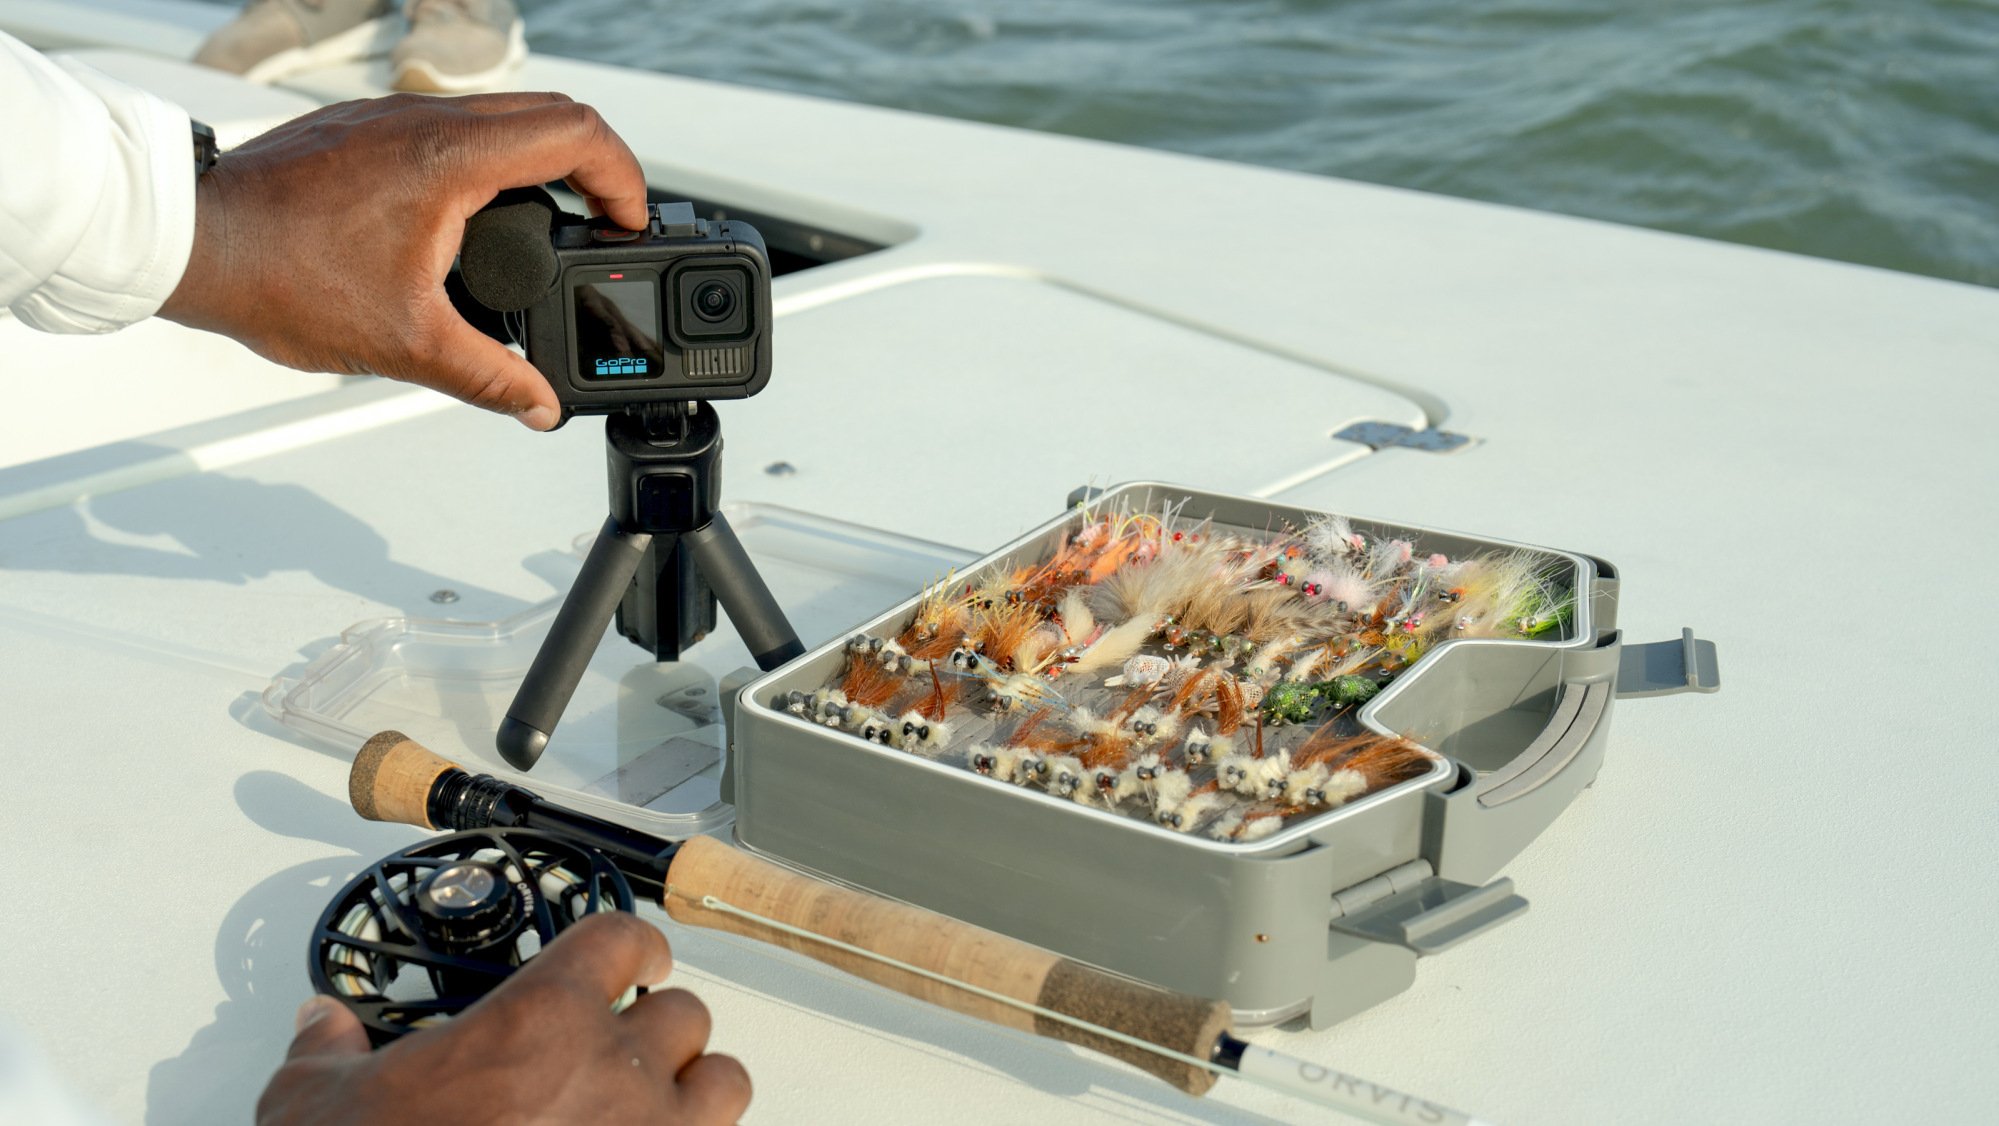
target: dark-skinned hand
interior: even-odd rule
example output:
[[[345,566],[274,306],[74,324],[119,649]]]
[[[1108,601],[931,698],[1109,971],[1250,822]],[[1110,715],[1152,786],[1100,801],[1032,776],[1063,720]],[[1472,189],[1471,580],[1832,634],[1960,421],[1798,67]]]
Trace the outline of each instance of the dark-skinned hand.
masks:
[[[593,109],[552,93],[500,93],[449,99],[404,95],[338,104],[302,116],[228,152],[198,184],[196,237],[187,271],[159,315],[236,339],[267,358],[294,368],[350,374],[373,373],[439,390],[477,406],[514,416],[533,429],[548,429],[559,417],[556,396],[532,365],[464,322],[447,300],[443,283],[463,235],[465,220],[502,190],[565,179],[599,213],[631,229],[646,225],[644,176],[630,150]]]
[[[480,1002],[441,1027],[418,1031],[373,1052],[359,1019],[337,1001],[317,996],[300,1009],[297,1038],[257,1104],[258,1126],[339,1126],[415,1124],[647,1123],[668,1126],[724,1126],[739,1119],[751,1097],[750,1079],[736,1059],[704,1052],[710,1029],[709,1012],[695,996],[679,988],[647,993],[620,1014],[611,1004],[631,986],[661,981],[672,968],[668,944],[657,928],[628,913],[605,913],[580,921]]]

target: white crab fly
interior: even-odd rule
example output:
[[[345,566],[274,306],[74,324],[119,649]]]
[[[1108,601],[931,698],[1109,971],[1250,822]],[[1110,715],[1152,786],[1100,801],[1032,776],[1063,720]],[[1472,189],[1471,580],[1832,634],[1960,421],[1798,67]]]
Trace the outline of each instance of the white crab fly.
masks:
[[[937,750],[948,744],[951,736],[951,725],[941,720],[931,720],[912,708],[900,717],[896,733],[896,742],[904,751]]]
[[[1163,774],[1170,772],[1158,752],[1148,751],[1133,761],[1129,768],[1137,787],[1138,792],[1150,796],[1155,790],[1158,781]]]
[[[1021,750],[1017,759],[1013,765],[1013,776],[1006,780],[1020,787],[1029,784],[1045,784],[1047,780],[1047,757],[1038,750]]]
[[[1137,709],[1126,722],[1125,726],[1133,734],[1140,745],[1149,745],[1171,738],[1177,728],[1178,722],[1177,717],[1149,704]]]
[[[1161,825],[1179,832],[1190,832],[1206,814],[1210,812],[1221,799],[1217,792],[1209,791],[1193,795],[1172,806],[1162,806],[1155,814],[1155,821]]]
[[[812,693],[808,717],[828,727],[840,727],[846,725],[852,708],[844,692],[836,688],[821,688]]]
[[[1169,770],[1157,773],[1150,781],[1149,793],[1155,813],[1177,807],[1188,800],[1193,788],[1192,780],[1186,772]]]
[[[1114,807],[1123,801],[1138,796],[1140,790],[1136,772],[1130,767],[1120,770],[1109,767],[1100,767],[1091,772],[1089,782],[1092,789],[1108,805]]]
[[[1048,770],[1045,781],[1049,793],[1087,804],[1094,796],[1087,771],[1077,757],[1069,755],[1054,755],[1045,760]]]
[[[970,747],[966,760],[973,770],[981,775],[992,776],[996,774],[999,763],[999,750],[988,744],[981,743]]]
[[[1253,761],[1246,778],[1239,788],[1239,792],[1251,797],[1265,799],[1276,799],[1282,795],[1290,769],[1289,752],[1280,750]]]
[[[850,709],[850,727],[865,740],[885,746],[890,745],[897,725],[893,719],[876,709],[857,707]]]
[[[1250,754],[1231,751],[1220,755],[1216,760],[1216,776],[1220,787],[1225,790],[1240,791],[1256,760]]]
[[[1212,759],[1213,737],[1202,725],[1196,724],[1191,726],[1182,744],[1182,753],[1186,764],[1190,767],[1204,765]]]

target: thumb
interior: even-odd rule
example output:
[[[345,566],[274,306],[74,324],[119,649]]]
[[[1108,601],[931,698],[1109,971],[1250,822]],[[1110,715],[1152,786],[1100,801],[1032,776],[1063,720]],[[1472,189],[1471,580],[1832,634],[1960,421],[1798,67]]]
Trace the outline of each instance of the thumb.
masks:
[[[474,406],[515,417],[530,429],[545,430],[554,426],[560,414],[560,402],[542,374],[525,359],[468,324],[439,292],[426,318],[426,332],[404,361],[383,370],[385,374],[437,390]]]
[[[289,1061],[311,1056],[338,1055],[365,1055],[371,1048],[368,1036],[358,1017],[335,998],[316,994],[301,1006],[295,1017],[296,1034],[287,1055]]]

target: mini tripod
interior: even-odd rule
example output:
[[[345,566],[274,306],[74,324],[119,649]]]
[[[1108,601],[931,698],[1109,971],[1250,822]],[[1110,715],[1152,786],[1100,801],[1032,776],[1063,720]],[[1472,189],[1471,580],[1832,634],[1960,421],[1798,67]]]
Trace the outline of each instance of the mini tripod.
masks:
[[[496,746],[508,764],[527,771],[539,760],[614,611],[618,632],[662,661],[674,660],[715,628],[718,598],[761,669],[770,670],[804,652],[801,643],[728,523],[718,511],[721,441],[719,421],[708,402],[648,403],[608,416],[606,426],[610,513],[497,732]]]

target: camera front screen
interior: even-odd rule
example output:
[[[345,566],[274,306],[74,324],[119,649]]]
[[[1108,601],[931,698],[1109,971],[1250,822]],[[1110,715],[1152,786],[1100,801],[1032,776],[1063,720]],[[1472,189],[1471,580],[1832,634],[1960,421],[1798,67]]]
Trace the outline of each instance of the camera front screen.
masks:
[[[574,286],[573,303],[578,375],[587,380],[633,380],[658,377],[663,371],[661,305],[658,279],[652,275],[609,272]]]

